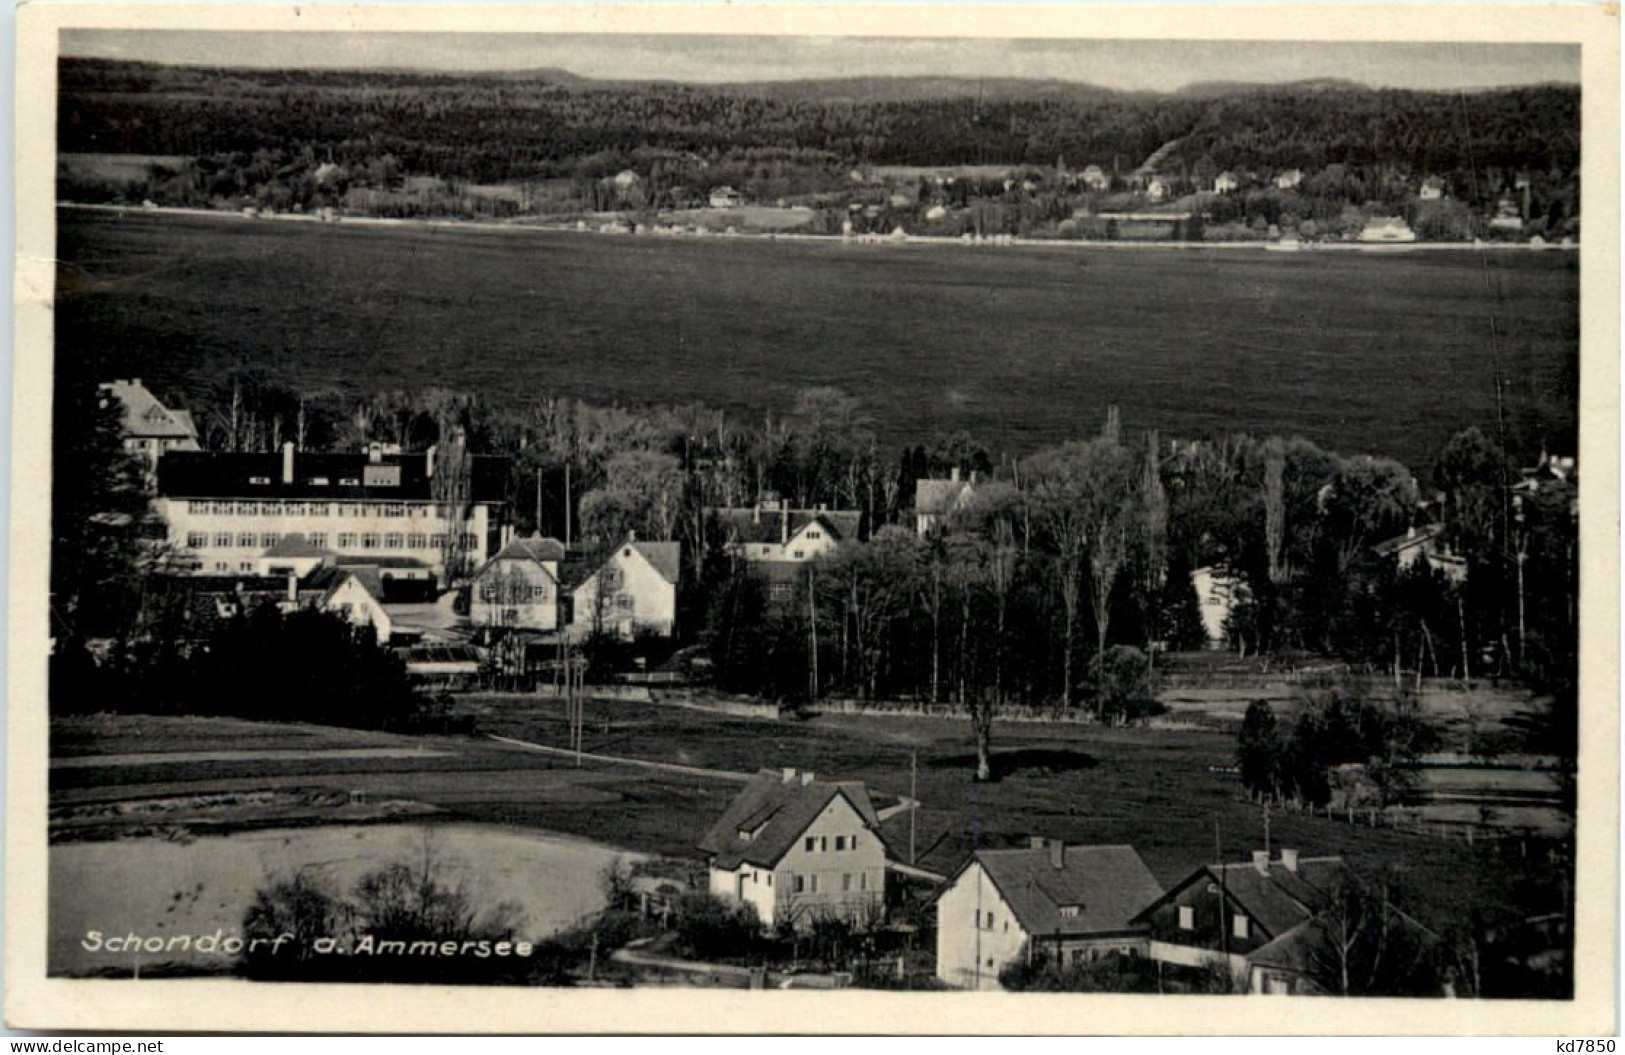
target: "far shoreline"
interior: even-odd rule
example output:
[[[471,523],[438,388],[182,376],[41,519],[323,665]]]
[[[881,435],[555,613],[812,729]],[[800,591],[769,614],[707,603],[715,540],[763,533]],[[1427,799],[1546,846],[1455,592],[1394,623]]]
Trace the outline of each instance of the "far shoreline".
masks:
[[[347,214],[329,219],[310,213],[278,213],[268,216],[214,209],[58,201],[57,209],[127,215],[183,217],[256,224],[298,223],[327,226],[577,235],[636,239],[714,241],[741,240],[902,248],[909,246],[984,249],[1031,248],[1069,250],[1241,251],[1313,256],[1324,252],[1392,255],[1422,252],[1578,252],[1581,242],[1534,244],[1526,242],[1357,242],[1183,241],[1052,239],[999,236],[968,242],[960,237],[925,235],[824,235],[789,232],[740,231],[699,234],[666,230],[606,231],[572,222],[500,222],[451,218],[394,218]]]

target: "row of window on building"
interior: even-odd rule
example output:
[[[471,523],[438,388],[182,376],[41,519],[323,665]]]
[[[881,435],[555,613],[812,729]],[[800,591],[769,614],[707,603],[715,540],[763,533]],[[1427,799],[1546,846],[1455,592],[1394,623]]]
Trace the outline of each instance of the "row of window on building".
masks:
[[[1233,913],[1231,921],[1231,933],[1233,937],[1240,939],[1246,939],[1250,937],[1250,921],[1246,915],[1239,913]],[[1181,930],[1195,930],[1195,912],[1193,906],[1183,905],[1178,908],[1178,925]]]
[[[868,891],[867,872],[840,873],[840,892],[847,893]],[[820,874],[792,874],[792,888],[794,893],[810,893],[815,894],[820,892]]]
[[[446,540],[445,534],[354,532],[340,532],[335,535],[338,550],[424,550],[438,552],[444,548]],[[194,531],[187,534],[187,545],[189,549],[225,548],[268,549],[278,544],[283,536],[278,532],[215,532]],[[329,536],[325,533],[309,533],[305,537],[310,544],[318,548],[327,548]],[[475,534],[464,533],[462,543],[465,550],[474,548],[477,541]]]
[[[194,516],[244,516],[323,517],[333,515],[345,517],[390,518],[420,518],[438,515],[433,503],[342,503],[294,501],[187,500],[186,512]]]
[[[806,836],[804,840],[804,852],[830,852],[830,838],[826,836]],[[834,837],[834,852],[842,852],[856,850],[858,845],[858,835],[838,835]]]

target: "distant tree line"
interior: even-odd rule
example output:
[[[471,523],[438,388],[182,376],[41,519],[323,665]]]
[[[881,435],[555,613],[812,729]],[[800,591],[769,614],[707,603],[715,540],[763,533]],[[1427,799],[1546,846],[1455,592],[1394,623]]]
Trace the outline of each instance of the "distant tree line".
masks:
[[[1172,195],[1209,190],[1220,171],[1243,177],[1245,192],[1201,202],[1215,226],[1301,228],[1308,238],[1349,225],[1349,210],[1406,208],[1425,237],[1464,237],[1522,182],[1529,186],[1520,210],[1547,234],[1571,233],[1578,206],[1579,89],[1545,86],[1450,94],[1337,86],[1305,91],[1247,88],[1216,95],[1141,96],[1081,88],[1077,92],[985,95],[948,86],[940,97],[837,99],[725,86],[598,84],[554,76],[432,75],[382,72],[219,70],[65,58],[59,71],[59,149],[66,153],[136,154],[158,158],[145,182],[78,179],[62,189],[71,196],[105,200],[146,197],[171,205],[259,205],[282,209],[345,206],[376,215],[488,215],[623,210],[635,213],[703,205],[710,190],[730,185],[752,202],[827,205],[821,223],[838,227],[846,202],[863,200],[849,175],[872,166],[998,165],[1024,169],[1013,181],[962,179],[885,217],[925,227],[930,204],[959,207],[953,223],[987,233],[1058,229],[1076,208],[1113,208],[1108,196],[1084,192],[1077,175],[1091,163],[1108,174],[1112,193],[1133,190],[1129,177],[1151,155]],[[1413,193],[1424,175],[1444,179],[1454,200],[1417,210]],[[1304,169],[1305,182],[1283,194],[1268,182],[1273,172]],[[516,196],[477,190],[498,183],[523,188]],[[625,170],[638,175],[634,186],[610,180]],[[974,202],[994,207],[984,216],[963,211]]]

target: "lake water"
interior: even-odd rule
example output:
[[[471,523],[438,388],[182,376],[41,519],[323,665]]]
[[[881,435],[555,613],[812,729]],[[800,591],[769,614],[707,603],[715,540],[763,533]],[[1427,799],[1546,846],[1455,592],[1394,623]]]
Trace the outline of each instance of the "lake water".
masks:
[[[464,881],[473,904],[484,910],[513,901],[526,917],[520,933],[534,939],[558,932],[603,906],[599,877],[610,863],[639,856],[588,841],[509,829],[470,825],[385,825],[263,830],[177,842],[160,838],[63,844],[50,847],[48,971],[53,975],[82,975],[108,971],[150,970],[165,963],[210,971],[223,969],[234,958],[217,952],[130,953],[88,948],[97,944],[93,931],[106,938],[191,936],[240,934],[243,916],[257,889],[305,870],[317,872],[335,890],[346,890],[363,874],[395,861],[420,861],[427,845],[433,852],[448,886]]]

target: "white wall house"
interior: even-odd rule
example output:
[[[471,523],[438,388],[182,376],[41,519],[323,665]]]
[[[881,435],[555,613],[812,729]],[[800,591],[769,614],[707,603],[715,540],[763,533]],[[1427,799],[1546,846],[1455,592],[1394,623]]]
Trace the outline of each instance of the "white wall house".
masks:
[[[1000,973],[1010,965],[1042,958],[1072,966],[1110,954],[1148,955],[1148,929],[1131,919],[1163,894],[1161,888],[1134,850],[1127,846],[1066,846],[1059,841],[1033,838],[1027,848],[983,850],[971,856],[940,892],[937,901],[937,977],[946,984],[965,989],[998,990]]]
[[[170,451],[200,451],[196,426],[189,411],[167,408],[143,384],[140,378],[116,380],[99,385],[99,394],[103,399],[116,398],[123,408],[123,446],[126,451],[142,458],[147,464],[149,472],[153,471],[162,455]]]
[[[316,606],[319,610],[339,615],[354,626],[372,630],[379,646],[388,646],[393,630],[392,621],[382,603],[382,592],[371,569],[357,570],[325,566],[313,572],[300,583],[303,588],[324,591]]]
[[[672,636],[676,627],[677,592],[681,560],[680,543],[673,541],[642,542],[632,535],[608,553],[590,574],[573,588],[571,619],[568,632],[572,638],[583,638],[595,633],[609,633],[629,640],[641,632]]]
[[[718,898],[752,905],[764,927],[788,921],[803,927],[826,915],[858,918],[883,911],[887,853],[878,831],[878,819],[863,783],[818,781],[814,774],[788,770],[762,770],[734,800],[699,845],[708,856],[708,890]]]
[[[474,573],[470,585],[469,608],[470,620],[476,627],[496,627],[547,632],[559,628],[560,564],[565,558],[565,547],[554,538],[514,538]]]
[[[834,551],[842,545],[857,541],[863,513],[854,510],[792,509],[783,501],[767,499],[750,508],[712,508],[706,514],[718,522],[727,536],[727,547],[735,557],[751,563],[805,562]]]

